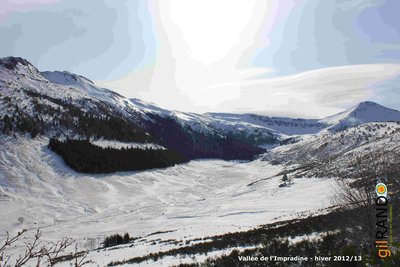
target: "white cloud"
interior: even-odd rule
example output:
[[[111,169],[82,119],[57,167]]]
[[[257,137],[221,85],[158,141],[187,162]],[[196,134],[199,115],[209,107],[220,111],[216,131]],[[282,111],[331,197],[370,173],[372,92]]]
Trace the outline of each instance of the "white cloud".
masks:
[[[332,114],[358,102],[373,97],[375,92],[372,86],[377,83],[400,73],[400,65],[384,64],[359,65],[318,69],[289,76],[267,79],[256,78],[273,70],[266,68],[254,68],[251,61],[260,44],[260,40],[268,47],[269,32],[273,30],[275,21],[284,18],[293,6],[284,6],[285,12],[272,4],[273,1],[187,0],[175,0],[173,1],[160,1],[150,6],[153,19],[153,31],[157,44],[155,65],[129,74],[121,79],[113,81],[100,81],[100,85],[114,89],[127,97],[138,97],[170,109],[199,112],[217,111],[226,112],[254,112],[295,116],[321,117]]]
[[[288,76],[271,79],[262,79],[243,82],[240,87],[241,87],[240,97],[233,100],[226,101],[220,104],[217,109],[219,111],[254,112],[262,113],[288,115],[293,116],[322,117],[333,114],[362,101],[367,100],[373,97],[375,93],[374,85],[380,82],[400,74],[400,65],[394,64],[372,64],[368,65],[357,65],[319,69]],[[216,90],[228,92],[229,88],[222,86]]]
[[[242,58],[256,43],[256,37],[270,4],[266,1],[251,0],[247,1],[237,1],[223,0],[219,1],[205,0],[177,0],[173,1],[159,1],[156,6],[150,5],[153,18],[153,29],[157,42],[157,53],[155,65],[148,71],[134,72],[118,80],[112,81],[100,81],[99,84],[113,88],[124,95],[139,97],[159,104],[165,107],[188,110],[205,110],[216,106],[224,101],[238,96],[240,89],[237,85],[243,80],[255,75],[266,72],[265,70],[255,69],[241,70],[240,65],[247,60]],[[221,84],[229,84],[232,89],[228,95],[214,95],[210,98],[206,92],[211,92],[213,87]]]
[[[216,111],[223,112],[252,112],[277,115],[316,117],[322,117],[336,113],[359,102],[373,98],[376,92],[373,85],[400,74],[400,65],[394,64],[370,64],[338,67],[319,69],[298,74],[270,79],[251,79],[252,76],[267,71],[262,69],[251,69],[240,72],[239,79],[231,82],[221,83],[208,87],[192,91],[190,95],[172,90],[168,90],[164,87],[160,88],[166,90],[162,96],[167,99],[158,98],[147,91],[148,98],[143,98],[168,108],[180,110],[202,112]],[[124,82],[131,84],[128,77],[126,80],[102,84],[115,89],[114,85],[124,86]]]

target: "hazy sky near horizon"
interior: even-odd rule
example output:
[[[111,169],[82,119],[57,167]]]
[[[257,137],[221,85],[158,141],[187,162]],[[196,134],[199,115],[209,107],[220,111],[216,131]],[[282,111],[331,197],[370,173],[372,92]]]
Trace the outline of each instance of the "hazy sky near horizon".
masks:
[[[321,117],[335,113],[364,100],[371,100],[400,110],[400,21],[397,13],[400,8],[400,0],[332,0],[328,1],[308,0],[164,0],[160,1],[150,0],[0,0],[0,56],[20,56],[26,58],[41,70],[66,70],[88,77],[100,85],[116,91],[128,97],[136,97],[170,109],[200,112],[214,111],[235,112],[253,112],[296,116]]]

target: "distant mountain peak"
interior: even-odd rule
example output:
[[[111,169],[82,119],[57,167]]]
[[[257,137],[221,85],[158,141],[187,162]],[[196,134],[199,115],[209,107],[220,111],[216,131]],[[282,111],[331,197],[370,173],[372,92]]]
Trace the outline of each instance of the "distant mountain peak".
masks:
[[[38,72],[37,68],[27,60],[23,58],[10,56],[11,57],[8,57],[0,58],[0,67],[6,68],[7,69],[11,71],[19,71],[23,69],[27,69],[34,72]]]
[[[371,101],[364,101],[362,102],[361,102],[354,107],[355,109],[359,109],[374,108],[380,107],[382,108],[386,108],[387,110],[387,108],[375,102]]]
[[[372,122],[379,122],[400,121],[400,111],[388,108],[377,103],[370,101],[361,102],[353,107],[335,115],[331,116],[321,120],[321,122],[327,123],[331,125],[330,130],[335,130],[342,129],[355,126],[360,124]]]
[[[121,100],[123,97],[117,93],[111,90],[103,88],[98,87],[89,79],[83,76],[79,75],[66,71],[44,71],[39,74],[47,80],[53,83],[59,84],[65,86],[74,88],[78,90],[83,93],[100,100],[119,106],[119,101],[115,99]]]
[[[358,106],[363,105],[380,105],[381,107],[381,105],[375,102],[367,100],[368,101],[363,101],[358,104]]]
[[[369,119],[369,120],[380,117],[377,121],[383,121],[381,120],[385,118],[388,120],[392,120],[396,121],[400,120],[400,111],[399,111],[392,109],[386,107],[377,103],[370,101],[365,101],[360,103],[353,108],[349,110],[349,116],[350,116],[364,120],[365,119]]]

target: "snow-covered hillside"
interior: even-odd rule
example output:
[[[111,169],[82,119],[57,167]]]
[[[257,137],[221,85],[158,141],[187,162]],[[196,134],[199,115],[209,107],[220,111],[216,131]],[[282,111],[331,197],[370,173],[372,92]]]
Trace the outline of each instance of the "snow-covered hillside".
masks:
[[[48,80],[56,84],[64,85],[65,86],[76,89],[87,95],[99,99],[110,103],[125,109],[127,104],[128,106],[128,102],[124,101],[124,97],[110,90],[102,88],[95,86],[93,82],[86,78],[66,71],[62,72],[58,71],[48,72],[50,71],[41,72],[41,75]]]
[[[350,172],[356,158],[371,157],[374,162],[378,163],[382,161],[389,165],[392,159],[400,154],[400,122],[381,122],[379,123],[369,123],[363,124],[338,132],[326,132],[315,135],[305,137],[299,142],[278,147],[271,150],[263,156],[263,160],[277,164],[285,164],[287,165],[301,167],[298,173],[301,176],[305,175],[310,176],[318,175],[331,176],[337,176],[339,172],[343,173]]]
[[[280,133],[273,129],[256,123],[255,120],[251,121],[245,119],[233,121],[229,119],[222,119],[218,116],[214,116],[211,114],[200,114],[188,112],[174,111],[164,109],[139,99],[130,99],[131,103],[136,109],[141,110],[146,113],[172,119],[176,121],[184,127],[189,127],[194,130],[208,135],[229,136],[249,142],[257,145],[261,145],[275,143],[280,136]]]

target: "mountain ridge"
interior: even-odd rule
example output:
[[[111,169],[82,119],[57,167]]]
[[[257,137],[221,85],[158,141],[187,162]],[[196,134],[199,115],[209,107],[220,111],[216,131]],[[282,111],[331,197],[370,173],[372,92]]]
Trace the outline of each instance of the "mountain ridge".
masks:
[[[80,99],[91,98],[95,101],[103,102],[114,107],[117,113],[129,118],[147,123],[159,117],[171,119],[183,127],[190,127],[193,131],[208,134],[224,135],[257,145],[275,143],[279,140],[283,140],[291,136],[310,134],[317,134],[324,131],[334,132],[369,122],[400,121],[400,112],[369,101],[362,102],[353,107],[334,115],[321,119],[294,118],[262,115],[249,113],[240,114],[230,113],[217,113],[213,112],[201,114],[165,109],[139,99],[129,99],[109,89],[98,87],[88,78],[66,71],[47,71],[39,72],[28,60],[17,57],[0,58],[0,71],[3,67],[1,75],[12,80],[12,76],[19,75],[25,78],[31,78],[37,82],[49,83],[53,92],[49,92],[53,98],[56,90],[71,88],[75,90],[65,93],[61,92],[60,98],[74,97],[75,91]],[[23,84],[24,80],[14,82]]]

